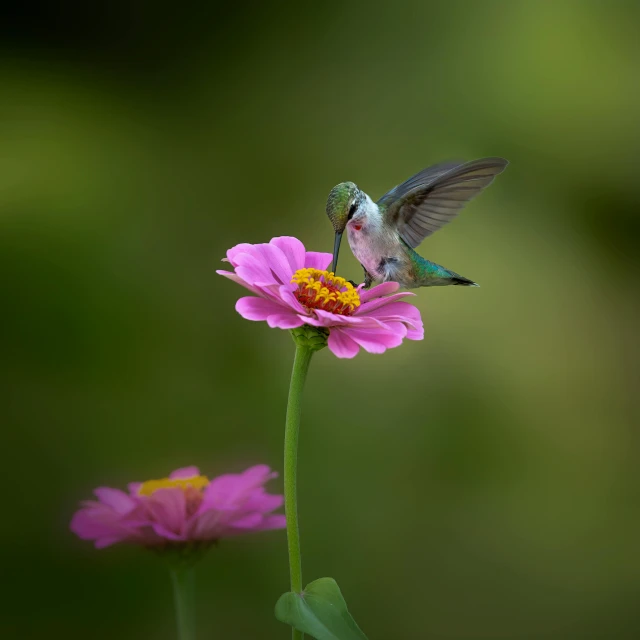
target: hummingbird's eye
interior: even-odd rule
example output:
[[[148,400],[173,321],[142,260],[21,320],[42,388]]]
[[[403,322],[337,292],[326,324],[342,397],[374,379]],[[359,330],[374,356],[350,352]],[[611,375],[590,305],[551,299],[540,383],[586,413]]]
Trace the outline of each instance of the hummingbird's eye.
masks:
[[[357,208],[357,204],[355,201],[351,206],[349,210],[348,216],[348,220],[351,220]]]

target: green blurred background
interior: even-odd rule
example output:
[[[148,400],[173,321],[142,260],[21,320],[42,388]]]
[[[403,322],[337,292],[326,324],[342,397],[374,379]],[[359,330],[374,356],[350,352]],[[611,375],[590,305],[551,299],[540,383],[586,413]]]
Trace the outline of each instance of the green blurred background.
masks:
[[[127,547],[97,551],[67,531],[73,510],[96,487],[165,476],[172,468],[196,463],[210,476],[263,462],[281,470],[283,422],[293,345],[287,333],[242,320],[233,310],[241,289],[214,274],[226,249],[240,242],[264,242],[277,235],[297,235],[310,249],[330,251],[334,237],[323,207],[331,186],[352,179],[375,198],[430,163],[500,154],[512,162],[507,171],[457,221],[425,242],[420,253],[481,283],[481,289],[424,289],[416,299],[426,321],[426,338],[386,353],[341,362],[326,350],[315,357],[305,397],[299,460],[304,578],[336,577],[353,613],[371,640],[410,638],[623,639],[640,638],[640,506],[638,358],[640,90],[637,2],[487,2],[200,4],[122,2],[14,7],[0,24],[0,274],[2,305],[2,410],[5,501],[0,558],[5,583],[0,634],[3,638],[174,639],[170,581],[155,556]],[[273,604],[289,583],[283,531],[223,542],[199,566],[200,639],[286,639],[290,632],[272,617]],[[359,280],[362,273],[345,244],[342,275]]]

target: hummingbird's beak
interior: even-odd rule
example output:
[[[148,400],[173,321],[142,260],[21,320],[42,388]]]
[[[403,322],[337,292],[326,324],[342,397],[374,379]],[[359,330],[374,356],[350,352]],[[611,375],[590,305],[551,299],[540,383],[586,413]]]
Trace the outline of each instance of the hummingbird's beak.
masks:
[[[331,271],[335,274],[337,269],[338,257],[343,232],[335,232],[335,238],[333,256],[333,261]]]

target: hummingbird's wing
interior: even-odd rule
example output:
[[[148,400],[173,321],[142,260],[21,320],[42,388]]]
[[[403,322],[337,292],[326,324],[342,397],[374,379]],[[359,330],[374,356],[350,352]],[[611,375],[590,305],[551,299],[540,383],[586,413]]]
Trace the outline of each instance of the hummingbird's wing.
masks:
[[[428,236],[455,218],[464,205],[492,182],[495,177],[505,169],[508,163],[504,158],[491,157],[464,163],[444,163],[427,168],[385,194],[377,203],[387,222],[396,226],[401,237],[410,247],[415,248]]]

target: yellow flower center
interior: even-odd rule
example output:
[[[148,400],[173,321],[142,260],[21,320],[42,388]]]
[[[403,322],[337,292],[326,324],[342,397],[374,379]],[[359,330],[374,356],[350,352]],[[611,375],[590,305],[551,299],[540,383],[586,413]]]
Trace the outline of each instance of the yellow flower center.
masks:
[[[300,302],[309,309],[321,309],[328,312],[343,315],[351,315],[361,304],[359,294],[352,284],[330,272],[309,268],[305,268],[294,272],[291,282],[299,286],[294,293]]]
[[[179,487],[185,492],[190,488],[200,491],[206,487],[209,483],[209,479],[205,476],[200,475],[187,478],[173,478],[175,479],[166,478],[154,480],[148,480],[141,485],[138,491],[138,495],[145,496],[149,496],[160,489]]]

